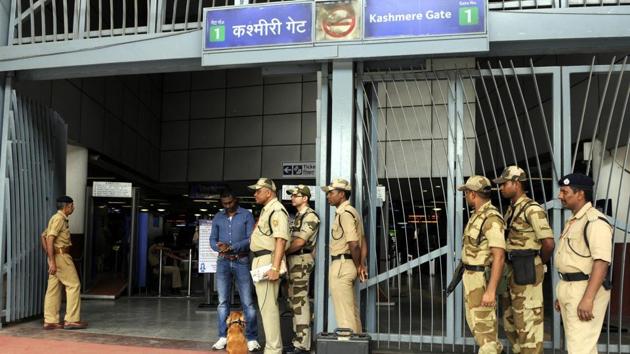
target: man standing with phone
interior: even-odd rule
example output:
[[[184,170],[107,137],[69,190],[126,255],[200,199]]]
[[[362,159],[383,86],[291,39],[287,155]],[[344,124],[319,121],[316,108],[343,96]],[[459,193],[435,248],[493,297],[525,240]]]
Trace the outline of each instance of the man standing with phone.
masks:
[[[223,350],[227,344],[227,325],[226,320],[230,312],[230,297],[233,278],[237,286],[246,321],[246,334],[248,350],[253,351],[259,350],[260,346],[257,340],[257,313],[253,302],[252,285],[249,269],[249,250],[250,236],[253,230],[255,221],[251,212],[239,206],[238,200],[230,190],[224,190],[219,198],[224,210],[216,214],[213,220],[210,238],[211,249],[219,253],[216,275],[219,301],[217,312],[219,340],[211,347],[215,350]]]

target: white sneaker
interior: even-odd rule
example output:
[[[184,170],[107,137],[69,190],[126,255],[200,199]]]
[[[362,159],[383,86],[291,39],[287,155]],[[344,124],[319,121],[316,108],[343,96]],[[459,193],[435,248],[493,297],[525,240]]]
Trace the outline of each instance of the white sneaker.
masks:
[[[260,344],[256,341],[258,340],[252,340],[247,342],[248,350],[251,352],[255,351],[259,351],[261,348]]]
[[[227,338],[225,337],[220,337],[216,343],[212,346],[212,349],[217,350],[222,350],[226,347],[227,343]]]

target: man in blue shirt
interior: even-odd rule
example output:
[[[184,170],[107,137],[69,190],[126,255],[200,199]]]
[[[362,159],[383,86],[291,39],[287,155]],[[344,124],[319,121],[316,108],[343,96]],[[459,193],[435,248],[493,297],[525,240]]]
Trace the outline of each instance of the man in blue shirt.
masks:
[[[257,339],[257,313],[253,302],[252,285],[249,269],[249,250],[250,236],[254,227],[255,221],[251,212],[239,206],[238,200],[231,191],[225,190],[219,197],[224,210],[216,214],[213,220],[210,238],[210,244],[212,249],[219,253],[216,276],[219,300],[217,312],[218,316],[218,330],[219,340],[211,347],[216,350],[223,350],[227,343],[227,326],[226,321],[230,311],[230,296],[233,278],[235,279],[244,313],[246,322],[246,336],[249,351],[255,351],[261,349]]]

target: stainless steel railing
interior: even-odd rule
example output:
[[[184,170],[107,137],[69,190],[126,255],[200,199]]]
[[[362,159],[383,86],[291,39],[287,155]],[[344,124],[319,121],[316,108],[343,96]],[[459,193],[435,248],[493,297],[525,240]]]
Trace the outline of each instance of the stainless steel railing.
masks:
[[[96,38],[102,38],[144,34],[158,34],[164,32],[184,31],[201,29],[203,8],[218,7],[292,0],[11,0],[10,34],[11,45],[17,45]],[[630,0],[488,0],[488,8],[492,11],[595,6],[617,6],[630,5]]]

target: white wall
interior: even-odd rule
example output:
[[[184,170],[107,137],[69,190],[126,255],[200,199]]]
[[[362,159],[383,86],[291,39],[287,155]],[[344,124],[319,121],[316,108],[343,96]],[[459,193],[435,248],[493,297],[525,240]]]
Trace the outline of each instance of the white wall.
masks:
[[[628,211],[630,207],[630,155],[625,161],[628,146],[624,146],[618,148],[614,157],[615,149],[606,152],[600,168],[599,169],[600,151],[595,151],[593,155],[595,160],[593,173],[597,176],[596,199],[611,199],[612,203],[613,217],[617,219],[618,227],[615,231],[615,242],[620,243],[624,242],[625,232],[619,229],[627,228],[626,223],[630,223],[628,219]]]
[[[85,212],[85,201],[87,174],[88,156],[88,152],[86,148],[73,145],[68,145],[67,149],[66,164],[66,194],[71,197],[74,201],[75,210],[69,218],[70,230],[72,234],[84,234]]]

